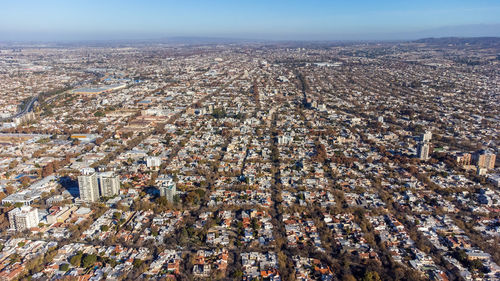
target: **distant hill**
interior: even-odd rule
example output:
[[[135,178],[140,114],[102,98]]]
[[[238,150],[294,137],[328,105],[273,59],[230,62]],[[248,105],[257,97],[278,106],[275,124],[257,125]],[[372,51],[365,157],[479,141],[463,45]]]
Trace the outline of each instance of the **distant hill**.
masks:
[[[427,38],[419,39],[412,42],[419,43],[423,43],[431,45],[440,45],[447,46],[451,45],[455,46],[474,45],[484,47],[500,47],[500,37],[443,37],[439,38]]]

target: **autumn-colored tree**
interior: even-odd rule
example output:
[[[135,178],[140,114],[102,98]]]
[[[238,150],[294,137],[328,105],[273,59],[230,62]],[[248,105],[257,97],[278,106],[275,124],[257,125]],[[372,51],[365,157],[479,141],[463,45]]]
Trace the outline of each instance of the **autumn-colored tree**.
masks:
[[[42,177],[44,177],[44,178],[53,174],[54,172],[54,166],[53,162],[48,163],[46,166],[45,165],[42,169]]]
[[[105,140],[103,139],[105,138],[99,137],[101,138],[97,138],[95,141],[95,144],[99,146],[103,144],[101,143],[104,143]]]
[[[14,193],[14,189],[13,187],[9,185],[10,186],[6,186],[5,189],[6,194],[9,195]]]
[[[23,176],[20,180],[21,184],[26,187],[27,186],[28,186],[31,181],[31,179],[27,176]]]

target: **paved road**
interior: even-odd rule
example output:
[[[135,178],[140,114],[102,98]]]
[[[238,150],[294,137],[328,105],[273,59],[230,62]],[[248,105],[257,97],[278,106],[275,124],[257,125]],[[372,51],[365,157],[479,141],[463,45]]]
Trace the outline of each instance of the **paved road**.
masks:
[[[0,118],[0,121],[3,121],[11,119],[20,117],[33,110],[33,108],[35,104],[38,100],[38,96],[34,97],[32,97],[29,102],[25,105],[23,109],[14,115],[6,118]]]
[[[36,97],[32,97],[28,104],[25,106],[23,110],[19,112],[14,116],[12,118],[20,117],[33,110],[34,103],[38,101],[38,96]]]
[[[38,100],[38,95],[36,96],[31,98],[27,105],[19,112],[14,115],[7,118],[0,118],[0,121],[3,121],[11,119],[20,117],[32,111],[35,104]],[[98,79],[103,75],[101,75],[97,73],[93,73],[96,77],[93,79],[78,82],[74,83],[69,88],[73,88],[81,85],[85,83],[91,83],[97,79]],[[60,95],[55,95],[57,96],[52,97],[45,102],[51,103],[54,99],[58,97]]]

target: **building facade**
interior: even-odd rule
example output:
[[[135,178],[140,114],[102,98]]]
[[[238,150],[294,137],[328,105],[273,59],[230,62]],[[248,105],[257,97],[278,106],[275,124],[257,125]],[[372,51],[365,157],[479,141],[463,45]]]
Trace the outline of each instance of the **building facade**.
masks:
[[[430,142],[432,138],[432,132],[428,131],[426,131],[423,135],[422,133],[421,140],[421,141],[425,143],[426,142]]]
[[[90,168],[85,168],[87,169],[82,169],[81,174],[78,178],[78,183],[80,195],[80,199],[85,202],[95,202],[99,200],[99,188],[97,176],[94,169]]]
[[[173,177],[163,175],[163,176],[158,177],[156,180],[156,184],[160,192],[160,196],[162,196],[166,197],[169,202],[173,202],[174,201],[174,197],[176,194],[176,185],[172,178]]]
[[[496,158],[496,154],[490,151],[484,150],[480,150],[473,154],[472,158],[477,167],[482,168],[489,169],[493,169],[495,165]]]
[[[98,174],[98,181],[100,196],[103,197],[112,197],[119,194],[120,186],[120,182],[119,177],[114,175],[114,173],[110,172],[103,172]]]
[[[146,158],[146,164],[148,168],[157,169],[160,167],[161,163],[161,159],[158,157],[157,157],[150,156]]]
[[[39,222],[38,209],[28,206],[22,206],[22,207],[14,209],[8,213],[10,228],[16,231],[23,231],[30,228],[37,227]]]
[[[420,143],[417,148],[417,156],[420,160],[424,160],[424,161],[429,159],[430,145],[429,143]]]

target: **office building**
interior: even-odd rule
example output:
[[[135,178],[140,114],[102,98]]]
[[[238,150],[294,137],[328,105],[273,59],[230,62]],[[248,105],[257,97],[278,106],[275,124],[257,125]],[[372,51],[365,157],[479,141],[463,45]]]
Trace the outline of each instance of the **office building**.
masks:
[[[472,157],[470,153],[461,153],[457,155],[456,156],[456,160],[457,164],[465,166],[470,165],[471,161],[471,157]]]

